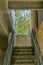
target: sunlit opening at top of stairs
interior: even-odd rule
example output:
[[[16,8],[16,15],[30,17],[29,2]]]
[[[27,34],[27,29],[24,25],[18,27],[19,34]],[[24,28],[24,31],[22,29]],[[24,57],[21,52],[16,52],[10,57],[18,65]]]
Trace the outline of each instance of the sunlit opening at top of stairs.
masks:
[[[13,27],[16,31],[18,36],[19,35],[28,35],[28,32],[30,32],[31,26],[31,10],[23,10],[19,9],[21,10],[11,10],[12,14],[13,26]]]

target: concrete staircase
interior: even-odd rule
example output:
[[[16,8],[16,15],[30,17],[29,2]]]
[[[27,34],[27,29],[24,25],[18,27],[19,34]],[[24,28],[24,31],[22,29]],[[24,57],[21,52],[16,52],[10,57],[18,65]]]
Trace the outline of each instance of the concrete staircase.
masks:
[[[36,58],[34,54],[34,50],[32,46],[28,47],[30,46],[25,46],[27,47],[14,47],[12,55],[12,58],[11,65],[37,65],[36,62]]]

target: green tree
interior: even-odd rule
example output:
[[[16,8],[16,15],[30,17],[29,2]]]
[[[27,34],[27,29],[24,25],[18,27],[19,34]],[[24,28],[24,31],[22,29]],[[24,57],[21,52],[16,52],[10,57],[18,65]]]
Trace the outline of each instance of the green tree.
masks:
[[[27,11],[26,13],[25,10],[16,10],[15,13],[16,19],[17,17],[18,29],[17,27],[18,34],[23,34],[21,35],[28,34],[28,26],[29,24],[31,28],[31,11],[29,12]]]

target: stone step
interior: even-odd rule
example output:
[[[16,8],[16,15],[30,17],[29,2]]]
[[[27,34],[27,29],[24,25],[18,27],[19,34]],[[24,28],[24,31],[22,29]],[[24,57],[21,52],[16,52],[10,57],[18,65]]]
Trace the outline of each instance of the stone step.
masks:
[[[32,49],[14,49],[13,52],[31,52],[35,50]]]
[[[37,62],[32,61],[20,62],[16,62],[12,61],[11,64],[26,64],[26,65],[30,63],[30,64],[35,63]]]
[[[31,63],[27,64],[16,64],[12,63],[12,65],[36,65],[34,63],[30,64]]]
[[[23,50],[25,49],[22,50],[18,49],[20,50],[17,49],[12,51],[15,53],[18,52],[16,53],[23,52],[21,53],[26,52],[34,52],[34,50],[32,49],[28,50],[30,49],[27,49]]]
[[[24,58],[20,59],[12,59],[12,62],[36,62],[36,58],[34,59],[27,58],[23,59]]]
[[[34,54],[34,50],[33,47],[29,46],[31,47],[26,46],[28,47],[14,47],[12,55],[12,58],[11,65],[18,65],[16,64],[22,65],[24,64],[29,65],[33,65],[31,64],[35,65],[36,61],[36,58]]]
[[[13,55],[23,55],[34,54],[33,50],[32,52],[13,52]]]
[[[18,60],[23,60],[21,59],[26,60],[29,59],[27,60],[36,59],[36,57],[23,57],[25,58],[21,57],[15,57],[17,58],[12,58],[13,60],[17,59]]]
[[[24,53],[26,54],[23,53],[19,54],[13,53],[13,55],[18,56],[22,56],[26,55],[24,56],[28,55],[26,56],[33,55],[34,55],[33,51],[32,53]]]
[[[13,55],[12,58],[34,58],[36,56],[32,55],[23,55],[25,56],[21,55],[22,56],[18,55]]]
[[[34,49],[32,48],[34,47],[30,46],[23,47],[25,46],[21,47],[14,47],[14,49]]]
[[[29,53],[30,54],[30,53],[33,53],[34,51],[33,47],[14,47],[13,52],[15,55],[16,53],[24,53],[25,54],[25,53]],[[30,52],[30,53],[29,52]]]

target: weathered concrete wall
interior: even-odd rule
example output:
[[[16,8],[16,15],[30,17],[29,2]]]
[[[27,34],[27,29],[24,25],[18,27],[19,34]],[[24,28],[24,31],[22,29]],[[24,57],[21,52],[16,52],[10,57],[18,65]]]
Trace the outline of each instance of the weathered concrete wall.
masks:
[[[8,0],[8,8],[11,9],[38,9],[39,7],[39,9],[43,8],[43,1],[41,0]]]
[[[0,49],[6,49],[8,44],[8,37],[11,29],[10,28],[10,21],[8,13],[8,0],[0,0]]]
[[[0,36],[0,49],[6,49],[8,45],[8,37],[6,37],[2,36],[4,37]]]
[[[38,27],[37,31],[36,35],[37,33],[37,38],[40,48],[42,54],[43,56],[43,10],[38,10]]]
[[[1,0],[0,3],[0,7],[1,11],[6,12],[8,9],[8,0]]]
[[[5,1],[1,0],[0,3],[0,23],[2,27],[3,28],[6,35],[8,36],[9,34],[9,30],[11,30],[10,27],[10,21],[8,11],[8,0],[3,0]],[[3,35],[3,32],[2,33]]]
[[[37,18],[38,14],[37,16],[37,10],[32,10],[31,13],[31,17],[32,27],[35,31],[37,28]]]
[[[43,22],[43,10],[38,10],[38,24],[39,28],[40,26]],[[43,28],[43,24],[41,27]]]

